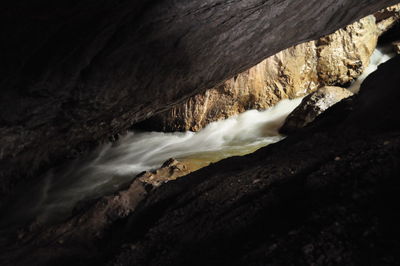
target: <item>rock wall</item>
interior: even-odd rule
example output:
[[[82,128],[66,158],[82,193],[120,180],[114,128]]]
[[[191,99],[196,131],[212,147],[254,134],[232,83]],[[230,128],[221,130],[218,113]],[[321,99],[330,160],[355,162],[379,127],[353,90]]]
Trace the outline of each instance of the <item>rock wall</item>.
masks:
[[[226,81],[222,84],[190,98],[185,102],[174,107],[145,121],[137,126],[148,130],[165,131],[197,131],[211,122],[229,117],[250,109],[264,109],[270,107],[282,99],[300,97],[308,94],[325,85],[345,86],[361,75],[364,70],[368,65],[370,57],[376,47],[378,36],[389,29],[398,20],[400,4],[381,11],[377,13],[378,21],[371,15],[316,41],[311,41],[289,48],[270,57],[246,71]]]
[[[171,265],[208,265],[212,264],[249,265],[398,265],[400,261],[399,251],[400,193],[400,123],[399,110],[400,55],[383,65],[364,82],[359,95],[343,101],[324,114],[312,126],[300,133],[243,158],[232,158],[166,185],[150,194],[145,203],[126,221],[129,225],[128,233],[120,223],[120,235],[125,237],[123,242],[133,245],[121,250],[111,265],[161,265],[165,263]],[[145,233],[138,235],[134,233],[142,229]],[[151,220],[143,216],[152,213]],[[118,232],[115,226],[113,232]],[[121,245],[116,241],[116,247]]]
[[[201,1],[187,0],[165,1],[124,1],[62,0],[58,1],[42,0],[33,1],[27,0],[15,1],[7,0],[0,4],[1,49],[0,84],[0,198],[23,179],[29,177],[37,177],[51,166],[76,157],[116,134],[123,132],[135,123],[164,110],[255,65],[263,59],[295,44],[318,38],[389,5],[395,4],[399,0],[326,0],[299,0],[269,1],[259,0],[239,1],[213,0]]]
[[[127,188],[111,196],[104,197],[63,223],[39,230],[35,229],[21,234],[17,241],[0,249],[0,265],[176,265],[356,265],[400,265],[400,233],[398,226],[400,222],[400,127],[399,82],[400,55],[384,64],[363,83],[360,93],[339,103],[323,114],[308,127],[278,143],[265,147],[250,155],[229,158],[156,188],[146,186],[136,179]]]

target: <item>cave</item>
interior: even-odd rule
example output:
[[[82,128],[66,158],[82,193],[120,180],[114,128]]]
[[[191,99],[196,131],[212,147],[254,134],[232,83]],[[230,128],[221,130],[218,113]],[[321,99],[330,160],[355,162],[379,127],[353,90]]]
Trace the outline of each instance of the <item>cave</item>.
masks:
[[[0,12],[2,34],[0,78],[0,265],[320,265],[400,265],[400,104],[400,75],[400,4],[398,0],[325,0],[232,0],[76,1],[22,0],[2,2]]]

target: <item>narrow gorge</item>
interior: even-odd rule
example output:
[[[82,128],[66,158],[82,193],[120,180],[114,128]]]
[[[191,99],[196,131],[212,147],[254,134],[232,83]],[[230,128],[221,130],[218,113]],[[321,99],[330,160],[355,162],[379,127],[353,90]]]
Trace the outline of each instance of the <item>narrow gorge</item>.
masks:
[[[93,4],[89,1],[53,4],[45,0],[6,5],[2,12],[4,33],[11,36],[2,44],[5,52],[1,81],[0,152],[1,177],[0,265],[365,265],[396,265],[400,262],[399,223],[400,131],[398,118],[399,82],[400,3],[396,1],[257,1],[173,1],[100,3]]]

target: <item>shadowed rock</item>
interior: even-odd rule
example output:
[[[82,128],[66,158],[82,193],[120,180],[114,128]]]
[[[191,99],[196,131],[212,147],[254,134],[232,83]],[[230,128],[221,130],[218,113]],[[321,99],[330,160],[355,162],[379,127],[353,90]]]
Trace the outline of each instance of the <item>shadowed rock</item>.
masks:
[[[345,0],[310,1],[300,0],[269,1],[261,0],[232,1],[220,0],[196,1],[179,0],[173,1],[81,1],[61,0],[56,3],[49,0],[23,0],[2,2],[0,10],[2,39],[0,43],[2,52],[0,71],[0,196],[14,187],[21,178],[36,177],[51,166],[90,150],[98,144],[152,115],[164,110],[251,67],[268,57],[295,44],[318,38],[373,12],[397,2],[397,0],[365,0],[361,1]]]
[[[332,106],[340,101],[353,95],[353,93],[346,89],[339,87],[327,86],[322,88],[321,88],[305,97],[297,108],[287,117],[283,126],[279,131],[285,134],[290,134],[314,121],[316,117]]]
[[[76,233],[77,238],[69,238],[62,235],[34,233],[25,241],[8,246],[0,257],[4,265],[77,265],[190,265],[263,265],[267,264],[280,265],[399,265],[400,233],[398,229],[400,209],[398,204],[400,192],[400,121],[398,100],[400,96],[398,71],[400,60],[399,56],[383,65],[364,82],[360,93],[337,104],[325,112],[312,124],[281,142],[261,149],[248,156],[229,158],[181,178],[167,183],[149,192],[128,216],[110,224],[107,230],[97,238],[79,238],[88,228],[74,226],[66,236]],[[63,230],[60,224],[57,230]]]
[[[147,171],[137,175],[129,185],[115,194],[88,201],[81,202],[77,204],[71,217],[64,222],[54,225],[45,225],[38,223],[34,223],[18,232],[17,238],[18,243],[22,248],[18,251],[5,256],[0,255],[0,262],[6,263],[14,261],[25,252],[29,252],[29,247],[33,241],[36,245],[40,245],[52,242],[57,246],[50,251],[45,249],[34,256],[39,255],[40,265],[51,265],[65,254],[74,257],[76,252],[79,253],[78,249],[91,250],[90,253],[82,259],[96,260],[102,256],[96,249],[97,241],[101,241],[112,225],[132,213],[151,191],[162,184],[186,175],[190,173],[190,169],[187,165],[172,158],[170,158],[159,168],[153,171]],[[85,247],[81,247],[82,243]]]
[[[395,49],[396,53],[400,54],[400,41],[396,42],[394,42],[393,45]]]

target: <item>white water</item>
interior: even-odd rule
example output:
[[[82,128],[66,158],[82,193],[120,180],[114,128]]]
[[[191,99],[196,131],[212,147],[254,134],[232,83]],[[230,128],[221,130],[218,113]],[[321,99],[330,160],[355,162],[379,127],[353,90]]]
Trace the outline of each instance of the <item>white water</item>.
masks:
[[[388,46],[381,46],[376,48],[371,57],[369,64],[360,77],[355,81],[352,84],[348,89],[352,92],[354,93],[358,93],[361,85],[367,76],[368,77],[372,72],[376,71],[379,65],[387,61],[396,55],[393,51],[393,49],[391,45],[386,45]]]
[[[231,156],[248,154],[266,145],[277,142],[283,138],[278,131],[288,114],[301,102],[301,98],[291,100],[283,100],[273,107],[264,111],[251,110],[230,118],[212,123],[199,132],[172,133],[150,132],[131,132],[120,139],[116,145],[106,144],[88,158],[76,161],[61,169],[55,169],[47,174],[44,182],[38,185],[32,194],[28,195],[24,194],[22,200],[26,206],[26,200],[37,203],[30,207],[31,212],[28,216],[35,217],[39,221],[58,220],[66,216],[77,202],[84,199],[94,198],[115,191],[122,185],[130,181],[140,172],[160,167],[163,162],[172,157],[190,164],[196,169],[203,167],[209,164]],[[26,209],[19,216],[27,216]]]
[[[9,213],[7,221],[3,221],[3,226],[15,222],[28,221],[35,217],[39,222],[54,221],[64,219],[79,200],[95,198],[112,192],[133,179],[140,172],[160,167],[163,162],[172,157],[190,164],[195,169],[231,156],[248,154],[266,145],[277,142],[283,138],[278,131],[287,115],[301,102],[301,98],[293,100],[283,100],[275,106],[265,111],[251,110],[228,119],[212,123],[198,133],[191,132],[179,133],[137,132],[130,132],[113,145],[109,144],[105,145],[86,158],[71,163],[66,166],[48,172],[43,182],[22,191],[15,197],[18,201],[8,204],[9,210],[2,213]],[[358,91],[364,79],[372,72],[376,70],[378,65],[390,59],[393,55],[385,48],[378,48],[371,57],[370,65],[360,77],[349,89],[354,92]]]

